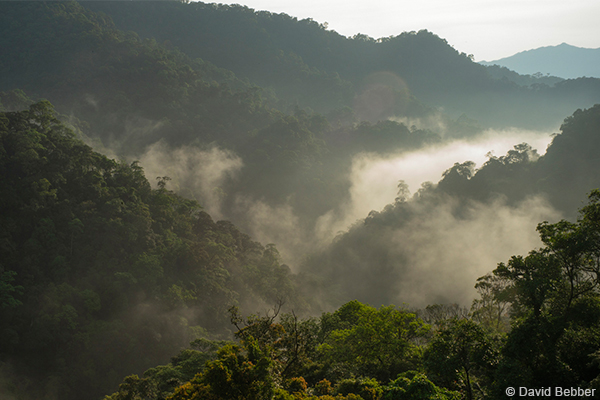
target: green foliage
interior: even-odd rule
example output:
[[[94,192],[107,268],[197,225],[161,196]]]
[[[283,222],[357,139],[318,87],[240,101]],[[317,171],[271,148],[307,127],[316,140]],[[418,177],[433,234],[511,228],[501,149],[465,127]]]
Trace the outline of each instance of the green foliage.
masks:
[[[292,393],[296,394],[297,393],[300,395],[305,394],[307,389],[307,385],[306,380],[302,377],[295,377],[290,379],[286,382],[287,390]]]
[[[512,296],[512,290],[506,290],[511,281],[499,276],[489,273],[477,279],[476,288],[480,297],[474,300],[471,309],[473,317],[480,325],[490,331],[497,332],[505,332],[509,330],[507,314],[509,304],[509,300]]]
[[[427,400],[456,400],[461,398],[460,393],[451,391],[447,389],[438,387],[429,380],[426,375],[415,371],[408,371],[400,375],[394,380],[384,387],[384,393],[383,400],[410,400],[414,399]]]
[[[241,5],[210,4],[199,2],[184,4],[178,2],[142,3],[129,2],[109,3],[85,2],[85,7],[109,14],[121,30],[137,32],[141,37],[150,37],[170,47],[175,46],[192,58],[200,57],[264,87],[271,88],[282,101],[276,106],[288,110],[297,104],[324,113],[347,106],[354,108],[357,115],[366,120],[384,120],[392,116],[419,118],[433,114],[411,95],[429,104],[439,106],[458,115],[465,113],[486,125],[509,126],[517,124],[531,127],[543,125],[550,128],[559,122],[556,117],[573,111],[573,99],[586,103],[578,106],[589,106],[598,101],[598,79],[584,82],[542,80],[529,77],[509,75],[510,79],[498,79],[498,73],[474,62],[468,54],[458,52],[447,41],[428,31],[405,32],[396,36],[374,39],[362,34],[347,38],[309,18],[301,20],[287,15],[255,10]],[[513,83],[518,78],[520,84],[536,83],[528,87]],[[453,129],[453,133],[459,133],[463,129]]]
[[[282,400],[303,399],[341,400],[348,399],[379,400],[385,398],[409,398],[412,394],[428,390],[426,399],[450,399],[452,392],[438,388],[420,373],[416,378],[410,374],[403,380],[398,379],[386,386],[389,378],[383,378],[383,383],[375,375],[382,375],[381,371],[375,370],[361,377],[333,377],[333,381],[317,377],[324,374],[335,375],[330,369],[333,364],[342,364],[346,362],[340,354],[344,351],[343,344],[327,339],[341,329],[332,330],[332,326],[353,328],[355,323],[361,326],[386,321],[390,324],[398,324],[399,315],[407,312],[392,307],[376,309],[354,301],[343,306],[333,314],[324,313],[319,324],[315,319],[300,320],[293,314],[282,314],[279,323],[274,322],[279,310],[265,317],[249,316],[245,322],[236,310],[232,310],[232,321],[239,327],[243,325],[236,335],[242,339],[240,346],[226,346],[221,349],[217,360],[208,362],[203,371],[192,380],[176,389],[171,399],[206,398],[238,398],[242,392],[251,398],[261,396],[254,391],[258,388],[271,387],[274,398]],[[384,331],[371,331],[368,341],[376,341],[379,345],[390,339]],[[337,348],[337,359],[332,359],[331,355],[318,350],[319,343],[327,343],[328,348]],[[362,363],[367,363],[370,356],[376,362],[377,354],[362,355]],[[373,321],[368,314],[380,312],[380,321]],[[420,327],[420,332],[425,329],[419,321],[413,320],[413,324]],[[402,322],[395,330],[408,329]],[[428,384],[428,389],[422,389],[423,381]],[[252,376],[253,384],[248,383],[252,380],[247,376]],[[409,320],[415,317],[408,315]]]
[[[598,214],[598,190],[590,193],[590,203],[581,210],[581,217],[576,224],[565,220],[552,224],[545,222],[538,224],[541,240],[547,246],[540,250],[532,251],[527,257],[513,256],[508,264],[500,263],[493,274],[511,282],[511,286],[505,289],[513,292],[512,304],[515,315],[527,317],[530,312],[536,318],[551,312],[555,316],[566,316],[570,311],[574,302],[579,299],[595,293],[600,282],[600,271],[597,260]]]
[[[0,244],[1,353],[5,356],[20,359],[24,366],[22,373],[54,380],[64,393],[63,398],[81,398],[83,391],[99,396],[118,383],[121,377],[157,364],[200,335],[207,335],[199,327],[220,332],[228,326],[227,305],[248,301],[268,301],[276,295],[266,282],[273,283],[284,289],[291,302],[295,301],[289,269],[282,268],[274,245],[265,248],[240,232],[229,222],[214,222],[196,202],[181,198],[162,185],[153,191],[138,163],[119,163],[100,155],[76,139],[73,133],[57,120],[50,102],[34,103],[27,111],[0,113]],[[124,382],[129,391],[164,393],[166,389],[145,377]],[[191,379],[178,373],[172,376],[178,383]],[[247,270],[257,271],[248,279]]]
[[[383,389],[375,379],[361,378],[357,379],[347,379],[340,381],[337,387],[336,392],[343,395],[356,394],[365,400],[378,400],[382,398]]]
[[[0,111],[4,112],[7,111],[17,111],[26,109],[35,102],[28,97],[22,90],[18,89],[14,89],[7,92],[0,92]]]
[[[319,395],[329,395],[333,393],[333,389],[331,385],[331,382],[326,379],[324,379],[320,381],[315,385],[315,393]]]
[[[23,286],[15,286],[11,284],[15,279],[16,271],[1,271],[0,280],[0,304],[2,308],[15,307],[23,304],[20,300],[14,298],[14,294],[22,294],[23,290]]]
[[[462,307],[455,303],[453,304],[434,304],[428,305],[424,310],[420,310],[416,314],[435,329],[445,328],[449,324],[458,319],[468,318],[469,313],[467,308]]]
[[[438,388],[423,374],[397,374],[422,368],[423,345],[432,337],[424,362],[432,381],[476,396],[475,383],[485,386],[480,393],[501,395],[501,385],[586,385],[597,380],[598,316],[598,237],[600,192],[594,192],[579,221],[539,225],[545,248],[513,258],[477,283],[482,298],[473,305],[474,322],[431,321],[439,328],[431,337],[426,324],[410,312],[390,306],[377,309],[355,301],[317,319],[299,319],[295,313],[244,319],[234,312],[240,346],[197,341],[165,365],[157,367],[193,339],[229,331],[227,311],[232,305],[273,304],[285,298],[292,306],[304,304],[295,278],[273,245],[261,246],[226,221],[214,222],[198,203],[169,191],[169,177],[162,176],[153,190],[139,164],[112,161],[75,139],[75,134],[59,121],[49,101],[32,102],[23,91],[52,99],[86,134],[128,156],[162,140],[169,147],[214,145],[234,152],[245,161],[236,186],[227,182],[218,188],[225,211],[236,210],[238,194],[276,206],[288,203],[307,227],[349,195],[347,176],[354,155],[362,150],[390,154],[441,140],[441,134],[471,135],[482,127],[464,114],[456,122],[424,105],[415,97],[482,120],[483,124],[555,124],[552,118],[598,97],[598,80],[582,79],[524,88],[491,79],[487,71],[431,32],[421,31],[376,40],[362,34],[348,39],[309,19],[302,20],[236,6],[170,2],[152,3],[2,2],[0,8],[0,136],[0,358],[15,362],[14,394],[29,390],[28,397],[97,398],[123,382],[112,398],[272,398],[333,398],[332,387],[339,391],[337,398],[449,398],[456,395]],[[397,297],[397,282],[407,275],[393,263],[406,264],[391,229],[454,197],[463,200],[455,213],[463,213],[470,200],[486,200],[504,192],[510,205],[539,190],[563,211],[579,201],[580,192],[599,185],[594,175],[575,172],[598,169],[597,140],[599,105],[567,118],[546,156],[539,157],[528,144],[518,145],[505,156],[492,158],[477,172],[471,162],[454,165],[435,188],[432,184],[416,192],[422,209],[411,209],[407,190],[380,213],[375,212],[334,243],[331,253],[312,258],[319,279],[305,278],[304,287],[325,291],[334,305],[354,297],[387,304]],[[509,302],[513,320],[496,369],[495,337],[488,333],[507,330],[505,308]],[[435,128],[440,133],[391,121],[391,116]],[[330,112],[327,119],[301,107]],[[448,311],[430,306],[431,315]],[[481,93],[495,94],[483,103]],[[264,91],[248,82],[269,86]],[[495,370],[496,385],[489,383]]]
[[[435,335],[424,355],[424,367],[433,381],[445,387],[463,392],[469,400],[475,398],[474,390],[475,382],[481,379],[486,385],[485,379],[491,376],[490,371],[497,362],[497,355],[493,345],[493,341],[477,323],[467,319],[458,319],[453,321],[446,327],[439,330]]]
[[[413,227],[419,232],[438,232],[444,224],[447,216],[451,217],[448,227],[459,230],[463,223],[473,222],[481,213],[482,207],[496,207],[500,204],[513,215],[520,215],[521,209],[535,198],[535,210],[549,212],[554,208],[571,221],[575,219],[575,211],[591,188],[600,186],[600,176],[591,172],[600,168],[596,150],[600,144],[597,133],[600,128],[600,105],[586,110],[578,111],[563,124],[562,133],[555,136],[545,155],[537,156],[530,146],[521,144],[503,156],[492,157],[478,170],[473,162],[458,163],[448,170],[438,184],[427,183],[406,202],[392,202],[380,211],[373,211],[337,237],[330,246],[311,255],[303,264],[303,268],[319,278],[306,283],[320,286],[330,302],[338,305],[348,299],[356,298],[374,304],[389,304],[397,300],[398,287],[405,284],[406,276],[412,273],[419,274],[415,262]],[[474,309],[481,307],[475,318],[487,318],[488,328],[506,331],[509,327],[507,303],[509,292],[500,287],[502,298],[497,298],[490,292],[484,303],[475,304]],[[481,282],[479,288],[484,289],[483,285],[495,285],[507,280],[496,275],[493,279],[499,282]],[[534,263],[533,256],[523,263]],[[482,226],[482,232],[493,233]],[[418,256],[416,261],[424,259]]]
[[[170,137],[173,143],[191,142],[201,131],[208,142],[218,139],[226,143],[247,132],[250,127],[262,127],[270,120],[270,112],[263,107],[258,89],[242,83],[229,72],[221,70],[199,59],[193,61],[178,51],[169,51],[153,40],[142,40],[133,32],[126,33],[116,30],[108,15],[89,11],[76,2],[63,3],[40,3],[3,5],[1,40],[11,51],[0,63],[0,68],[3,72],[0,82],[0,90],[21,89],[50,98],[59,107],[88,122],[92,128],[93,135],[107,142],[116,136],[124,150],[152,143],[162,137]],[[68,69],[64,68],[64,60],[72,60]],[[13,50],[21,47],[29,50],[24,53]]]
[[[349,369],[359,375],[373,376],[384,381],[414,367],[415,346],[414,341],[428,333],[429,326],[410,312],[391,306],[377,309],[354,301],[343,306],[334,314],[339,320],[338,326],[333,328],[321,349],[327,359],[339,364],[346,364]]]
[[[126,377],[120,385],[118,390],[111,395],[105,397],[105,400],[119,400],[134,399],[138,398],[163,400],[173,393],[176,388],[191,380],[197,374],[203,370],[206,363],[217,358],[219,348],[231,343],[220,341],[213,341],[205,339],[198,339],[190,344],[190,348],[182,350],[178,355],[172,358],[169,364],[151,368],[144,372],[143,378],[140,378],[136,375]]]
[[[246,342],[245,353],[239,346],[227,345],[220,349],[216,360],[208,362],[203,372],[199,374],[191,381],[175,390],[174,394],[167,399],[173,400],[179,400],[200,398],[211,399],[238,399],[267,400],[272,398],[274,394],[274,386],[270,375],[271,361],[262,351],[256,342]]]
[[[515,256],[506,264],[500,263],[493,274],[510,282],[502,294],[510,301],[514,324],[508,335],[502,351],[503,356],[498,367],[496,391],[500,393],[502,386],[508,384],[534,387],[551,386],[586,386],[600,371],[589,362],[598,343],[599,326],[597,317],[598,289],[600,278],[598,259],[598,191],[592,191],[588,205],[582,208],[580,217],[575,224],[564,220],[553,224],[545,222],[537,226],[545,248],[531,252],[527,257]]]

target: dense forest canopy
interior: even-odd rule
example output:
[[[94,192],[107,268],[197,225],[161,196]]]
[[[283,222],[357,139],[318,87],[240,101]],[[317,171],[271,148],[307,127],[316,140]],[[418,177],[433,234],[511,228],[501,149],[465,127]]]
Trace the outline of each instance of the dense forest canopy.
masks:
[[[152,189],[138,164],[119,163],[93,151],[55,118],[50,102],[41,102],[31,106],[28,111],[3,113],[1,121],[2,177],[1,249],[2,287],[2,353],[18,361],[15,366],[40,375],[40,381],[61,388],[62,398],[80,398],[88,395],[99,396],[111,379],[113,385],[128,371],[159,362],[199,335],[228,331],[229,323],[226,314],[227,308],[236,304],[245,309],[275,302],[281,298],[295,303],[294,286],[288,268],[282,264],[274,245],[263,247],[225,221],[214,222],[195,201],[182,198],[166,188],[168,177],[161,178],[156,189]],[[44,385],[39,385],[40,393],[50,389]]]
[[[244,319],[233,309],[232,318],[240,344],[225,344],[217,351],[205,344],[204,351],[185,350],[168,365],[149,370],[142,377],[129,376],[109,399],[124,399],[135,394],[147,398],[190,399],[199,398],[222,399],[334,399],[401,399],[445,399],[504,398],[506,387],[542,388],[548,396],[562,397],[566,391],[592,397],[599,388],[598,348],[600,344],[598,239],[600,191],[590,193],[590,201],[582,210],[576,224],[563,220],[555,224],[541,223],[537,229],[545,246],[524,256],[515,256],[478,280],[476,286],[479,293],[470,310],[436,304],[415,312],[394,306],[375,308],[356,301],[348,302],[332,313],[324,313],[318,318],[299,319],[295,314],[285,314],[275,323],[276,309],[273,315]],[[200,358],[201,354],[214,356],[197,375],[182,385],[169,388],[164,379],[168,376],[183,377],[184,367],[180,362],[183,357]]]
[[[177,2],[0,2],[0,341],[0,397],[11,399],[373,399],[448,399],[503,398],[507,386],[599,388],[598,229],[599,186],[600,79],[523,76],[507,69],[481,66],[430,31],[405,32],[391,38],[344,37],[317,22],[231,5]],[[403,171],[368,167],[428,151],[433,157],[458,144],[467,145],[488,136],[504,138],[523,135],[507,153],[489,153],[482,166],[468,159],[452,160],[434,181],[410,188],[403,177],[425,167],[419,159]],[[522,143],[534,136],[553,134],[547,150]],[[393,174],[391,189],[365,184]],[[365,199],[377,197],[383,208],[372,210]]]

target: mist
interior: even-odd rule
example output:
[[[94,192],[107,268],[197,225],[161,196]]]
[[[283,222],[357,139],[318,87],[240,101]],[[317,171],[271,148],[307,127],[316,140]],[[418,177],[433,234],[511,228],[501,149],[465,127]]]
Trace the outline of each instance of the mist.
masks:
[[[337,318],[317,317],[355,299],[375,307],[394,304],[412,310],[436,303],[470,306],[477,295],[473,285],[501,262],[543,246],[536,228],[541,221],[573,220],[589,191],[600,186],[600,79],[540,77],[474,64],[474,56],[430,25],[375,39],[363,33],[348,38],[333,31],[324,20],[257,11],[243,6],[179,2],[2,2],[0,71],[0,399],[66,400],[143,397],[212,396],[233,388],[259,396],[293,397],[306,376],[305,396],[322,393],[351,397],[346,386],[384,392],[418,388],[425,381],[434,394],[467,393],[450,368],[447,377],[428,368],[439,352],[436,330],[423,332],[401,312],[349,306]],[[543,387],[545,378],[584,388],[597,384],[600,367],[585,364],[600,346],[600,325],[588,323],[600,294],[588,292],[562,306],[560,290],[549,289],[547,315],[512,327],[511,348],[498,348],[469,381],[491,397],[516,376],[506,369],[521,365],[538,366],[521,374],[527,387]],[[247,362],[253,351],[250,334],[260,347],[259,361],[281,366],[253,374],[252,382],[237,379],[224,387],[205,361],[218,356]],[[381,340],[394,342],[385,355],[359,349],[360,331],[345,330],[348,317],[367,323],[375,315]],[[551,328],[557,347],[534,342]],[[572,304],[582,314],[564,328]],[[588,235],[588,213],[577,234]],[[420,373],[407,380],[396,379],[411,369]],[[594,248],[583,248],[582,269]],[[536,316],[539,303],[522,311]],[[524,359],[516,352],[533,348]],[[235,375],[239,363],[228,368]]]
[[[455,139],[416,150],[387,155],[360,153],[355,155],[346,177],[349,183],[348,195],[345,201],[308,224],[289,198],[275,205],[235,190],[235,183],[244,170],[243,159],[232,151],[214,146],[205,148],[186,146],[174,149],[160,141],[149,147],[139,158],[149,178],[167,176],[171,178],[167,187],[184,196],[194,198],[216,219],[229,219],[254,239],[264,244],[275,243],[284,261],[296,274],[306,268],[305,260],[312,254],[331,251],[336,246],[344,246],[343,240],[334,245],[333,239],[342,237],[353,226],[365,224],[374,211],[385,216],[392,206],[397,206],[398,182],[403,180],[412,194],[424,187],[433,188],[447,170],[457,162],[474,161],[479,168],[492,156],[502,156],[516,144],[526,142],[543,155],[552,138],[551,133],[513,129],[509,130],[489,130],[472,139]],[[542,197],[531,197],[516,205],[509,206],[503,197],[488,203],[471,202],[464,204],[449,196],[431,203],[407,196],[408,202],[400,205],[409,211],[410,216],[393,222],[385,234],[379,232],[365,239],[370,246],[386,256],[386,261],[381,264],[359,249],[352,249],[353,256],[341,257],[349,270],[335,272],[347,275],[344,300],[355,298],[378,305],[407,303],[412,306],[423,307],[434,302],[457,303],[468,306],[475,296],[474,281],[514,254],[524,254],[541,244],[535,228],[542,220],[557,220],[562,216]],[[369,277],[382,269],[381,275],[386,282]]]
[[[140,164],[142,165],[149,180],[154,178],[167,176],[171,179],[167,187],[182,196],[197,200],[212,217],[216,219],[224,218],[221,210],[222,202],[227,194],[223,188],[226,183],[234,178],[243,165],[241,158],[231,151],[212,146],[203,149],[192,146],[185,146],[174,149],[161,141],[150,146],[143,155],[139,157]]]
[[[512,129],[508,130],[488,130],[476,138],[453,140],[416,150],[384,156],[372,153],[360,153],[353,158],[352,166],[348,173],[349,191],[345,201],[319,217],[312,223],[303,223],[303,217],[291,204],[289,200],[274,205],[235,191],[235,182],[245,166],[242,158],[232,151],[214,146],[203,148],[188,146],[173,148],[161,141],[152,145],[138,158],[152,184],[156,183],[153,178],[167,176],[171,179],[167,187],[179,194],[199,201],[203,208],[216,219],[229,219],[256,240],[264,244],[275,243],[284,261],[296,272],[305,258],[315,251],[325,249],[338,234],[346,231],[352,224],[365,218],[372,210],[381,211],[386,205],[394,203],[397,194],[399,181],[404,181],[411,192],[416,193],[425,182],[438,182],[442,177],[443,173],[457,162],[473,161],[480,167],[491,155],[503,155],[517,143],[527,142],[542,155],[553,137],[547,132]],[[540,220],[540,215],[531,213],[532,217],[525,223],[531,231]],[[517,211],[506,224],[515,226],[514,218],[524,219]],[[225,199],[232,196],[232,206],[224,211]],[[433,246],[433,241],[420,244],[426,249]],[[451,224],[447,224],[444,229],[450,232]],[[507,251],[513,246],[506,244]],[[481,215],[489,216],[489,211]]]
[[[516,204],[509,205],[503,195],[487,202],[460,199],[431,189],[426,197],[418,197],[388,206],[381,212],[373,212],[366,218],[357,222],[345,233],[338,235],[329,247],[320,252],[304,266],[313,274],[324,278],[326,287],[336,288],[337,292],[324,301],[331,303],[333,308],[338,307],[346,301],[354,299],[376,306],[392,304],[422,307],[435,303],[454,304],[469,307],[476,295],[474,287],[476,279],[492,271],[499,262],[506,262],[512,255],[525,254],[542,245],[535,227],[543,220],[555,221],[563,217],[541,196],[531,196]]]
[[[404,265],[395,267],[402,269],[402,278],[397,283],[397,297],[394,302],[406,302],[413,306],[423,307],[433,303],[456,303],[468,307],[476,296],[474,286],[476,279],[493,270],[499,262],[506,262],[512,255],[525,254],[542,245],[535,227],[540,222],[546,220],[556,221],[562,216],[541,197],[531,197],[514,207],[507,206],[502,198],[488,204],[474,202],[468,205],[466,213],[458,217],[454,210],[460,206],[455,198],[434,208],[415,206],[419,209],[417,215],[394,232],[392,241],[395,253],[404,257]]]
[[[512,255],[525,254],[542,245],[535,227],[543,221],[555,222],[564,217],[543,195],[531,195],[515,203],[501,194],[484,201],[477,201],[466,196],[460,198],[435,189],[446,170],[457,162],[474,161],[478,169],[491,157],[503,155],[517,144],[527,142],[542,155],[553,138],[548,132],[514,130],[488,131],[480,137],[470,140],[456,140],[413,151],[384,157],[378,154],[362,153],[354,158],[349,176],[351,183],[348,201],[319,218],[316,229],[321,242],[319,255],[305,265],[307,269],[330,280],[329,286],[338,285],[338,292],[328,300],[336,307],[350,299],[357,299],[375,306],[386,304],[407,304],[412,307],[423,307],[435,303],[455,303],[469,307],[476,295],[474,287],[476,279],[492,271],[499,262],[506,262]],[[403,181],[415,195],[398,194],[398,181]]]
[[[322,240],[333,237],[337,232],[342,231],[357,220],[366,217],[370,211],[383,209],[387,204],[393,203],[398,191],[398,181],[404,181],[411,192],[416,193],[425,182],[438,182],[442,177],[443,173],[457,162],[473,161],[478,168],[492,156],[502,156],[515,145],[524,142],[529,143],[542,156],[552,139],[551,133],[545,132],[513,129],[511,130],[487,130],[480,136],[470,139],[453,140],[414,151],[385,156],[371,153],[361,153],[354,157],[349,177],[351,184],[348,201],[321,217],[317,224],[317,233]]]

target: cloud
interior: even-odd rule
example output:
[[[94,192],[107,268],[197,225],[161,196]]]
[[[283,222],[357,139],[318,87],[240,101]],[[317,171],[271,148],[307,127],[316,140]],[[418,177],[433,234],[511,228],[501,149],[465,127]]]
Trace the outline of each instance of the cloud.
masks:
[[[455,162],[473,161],[480,167],[488,158],[488,154],[503,155],[517,143],[527,142],[542,155],[553,137],[547,132],[507,129],[509,130],[489,130],[476,138],[455,140],[433,145],[414,151],[403,152],[384,156],[372,153],[360,153],[354,157],[349,177],[351,184],[347,201],[320,217],[316,225],[316,233],[320,239],[332,238],[337,232],[345,229],[357,220],[366,217],[370,211],[383,209],[387,204],[393,203],[398,191],[398,182],[403,180],[414,194],[424,182],[438,182],[442,177],[443,172],[452,167]]]
[[[386,207],[382,213],[373,213],[364,220],[357,223],[345,234],[337,236],[330,246],[307,261],[304,267],[315,282],[323,281],[323,286],[315,288],[315,297],[335,308],[348,301],[354,299],[376,306],[394,304],[421,308],[434,303],[455,303],[468,307],[476,296],[474,287],[477,278],[493,270],[499,262],[506,262],[512,255],[525,254],[542,245],[535,227],[543,220],[555,221],[561,218],[560,213],[553,209],[542,196],[530,197],[515,205],[509,205],[501,196],[490,202],[464,201],[431,189],[427,196]]]
[[[297,216],[289,202],[273,206],[263,201],[250,199],[239,195],[236,200],[237,213],[244,216],[244,221],[240,221],[252,238],[264,244],[274,243],[285,261],[293,264],[302,257],[309,241],[305,234],[301,228],[300,218]]]
[[[304,220],[289,200],[276,204],[246,196],[241,191],[229,193],[231,208],[223,208],[224,189],[243,168],[243,160],[233,152],[218,147],[200,148],[189,146],[174,149],[161,142],[155,143],[139,158],[149,180],[159,175],[173,178],[168,187],[184,196],[196,198],[214,218],[230,218],[241,229],[263,244],[276,243],[285,263],[298,273],[305,257],[317,250],[326,251],[336,234],[363,219],[373,210],[381,210],[395,201],[399,180],[404,180],[414,193],[425,181],[439,181],[443,172],[457,162],[472,160],[480,165],[487,160],[489,151],[500,156],[519,142],[527,141],[543,153],[551,138],[548,133],[517,130],[487,131],[476,139],[455,140],[417,150],[386,156],[362,152],[355,157],[348,175],[350,186],[346,201],[319,217],[314,223]],[[489,203],[461,204],[451,197],[434,203],[414,199],[404,205],[411,216],[390,224],[386,229],[367,239],[386,256],[377,261],[357,246],[346,249],[349,269],[345,277],[348,300],[355,298],[372,301],[375,305],[406,302],[413,306],[423,306],[436,302],[457,302],[468,306],[476,294],[473,288],[476,278],[494,269],[498,262],[505,261],[512,255],[526,252],[541,245],[534,227],[542,220],[556,220],[561,216],[541,197],[532,197],[517,205],[508,206],[502,198]],[[369,269],[380,276],[370,281]],[[357,270],[353,279],[351,268],[354,262]],[[380,243],[374,242],[385,235]]]
[[[221,208],[224,197],[228,195],[224,189],[227,182],[234,178],[243,166],[242,159],[231,151],[214,146],[202,149],[194,146],[185,146],[173,149],[161,141],[148,147],[145,153],[138,158],[144,169],[146,176],[152,183],[156,182],[154,178],[167,176],[171,178],[168,188],[185,197],[196,199],[214,219],[223,219]]]
[[[538,223],[545,220],[556,221],[562,216],[541,197],[530,197],[514,207],[507,206],[501,197],[490,203],[473,202],[465,206],[452,198],[434,207],[424,206],[416,204],[410,207],[417,213],[393,232],[392,253],[402,257],[403,263],[394,267],[401,269],[400,278],[397,283],[397,302],[406,302],[415,306],[423,306],[434,303],[458,303],[468,307],[476,294],[473,287],[477,278],[493,270],[499,262],[506,262],[512,255],[525,254],[542,244],[535,229]]]
[[[443,173],[455,163],[473,160],[480,166],[489,159],[488,152],[499,157],[519,143],[528,142],[543,154],[552,137],[548,133],[516,130],[488,131],[481,137],[469,140],[456,140],[418,150],[387,156],[367,153],[359,154],[354,158],[349,178],[351,185],[347,201],[319,218],[315,236],[331,244],[304,265],[308,271],[324,277],[328,285],[338,292],[328,300],[347,301],[355,298],[373,305],[407,303],[411,306],[420,307],[435,303],[457,303],[468,307],[476,296],[474,285],[477,278],[493,270],[499,262],[506,262],[512,255],[525,254],[542,245],[536,230],[537,224],[545,220],[556,221],[563,217],[542,195],[528,197],[517,203],[499,195],[485,202],[459,199],[435,189],[433,182],[439,181]],[[429,183],[423,197],[417,196],[404,203],[395,203],[400,179],[405,181],[415,193],[424,181]]]

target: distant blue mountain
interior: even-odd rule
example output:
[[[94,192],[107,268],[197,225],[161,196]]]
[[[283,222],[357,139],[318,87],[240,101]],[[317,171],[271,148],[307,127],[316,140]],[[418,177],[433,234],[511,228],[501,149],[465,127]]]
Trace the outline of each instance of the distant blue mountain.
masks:
[[[564,78],[593,77],[600,78],[600,48],[594,49],[576,47],[565,43],[555,46],[550,46],[524,51],[516,54],[512,56],[492,61],[483,61],[479,64],[486,65],[498,65],[506,67],[518,73],[532,75],[539,72],[545,75],[547,74]]]

